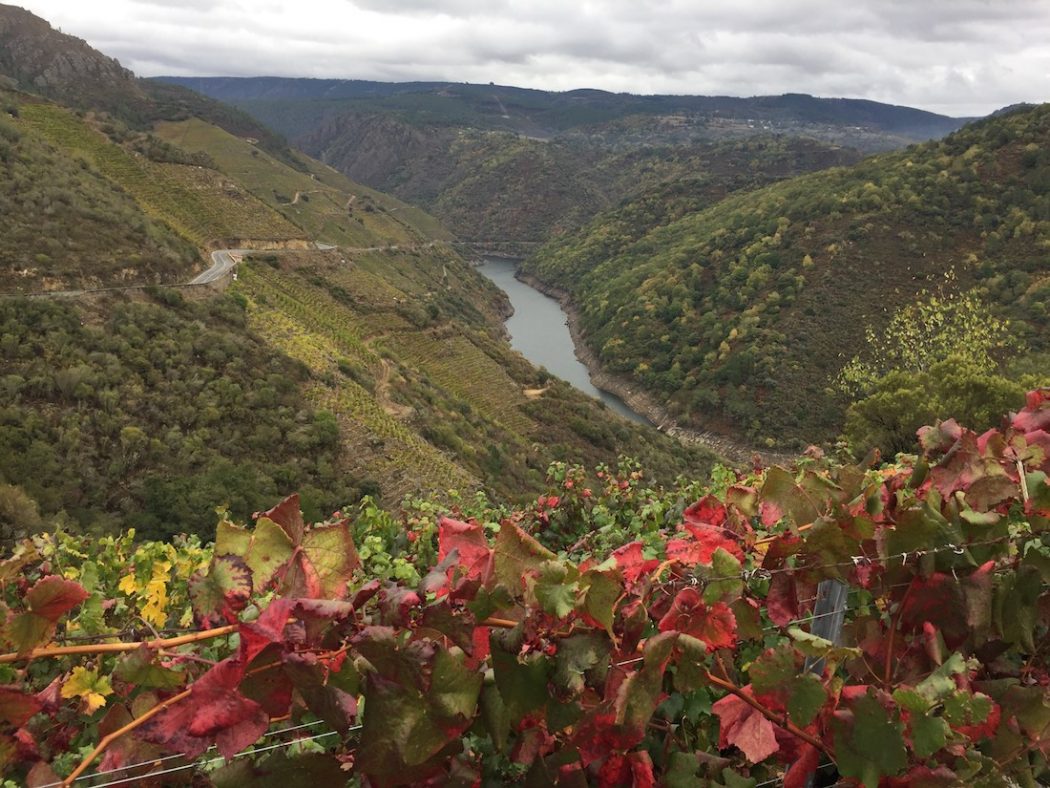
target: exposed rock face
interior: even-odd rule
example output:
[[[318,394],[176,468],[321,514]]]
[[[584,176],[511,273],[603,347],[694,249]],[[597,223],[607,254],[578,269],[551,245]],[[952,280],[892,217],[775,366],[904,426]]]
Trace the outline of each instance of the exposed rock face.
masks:
[[[20,89],[55,99],[72,106],[83,107],[105,105],[115,100],[141,100],[145,97],[132,72],[122,67],[117,60],[102,55],[82,40],[57,31],[46,22],[21,8],[0,4],[0,73],[14,80]]]
[[[417,202],[425,204],[434,199],[446,186],[455,164],[448,151],[457,135],[456,130],[414,126],[389,115],[376,113],[347,113],[327,119],[314,131],[296,141],[303,150],[321,159],[353,179],[381,190],[401,195],[407,193]]]

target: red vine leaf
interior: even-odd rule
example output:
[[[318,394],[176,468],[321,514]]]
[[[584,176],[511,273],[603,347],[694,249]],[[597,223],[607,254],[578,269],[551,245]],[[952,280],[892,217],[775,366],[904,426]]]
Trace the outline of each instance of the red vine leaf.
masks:
[[[0,720],[4,720],[16,728],[22,726],[34,715],[43,709],[43,705],[38,698],[32,695],[28,695],[16,689],[9,687],[0,687]]]
[[[472,579],[480,578],[484,575],[492,552],[484,533],[483,527],[476,523],[466,523],[447,517],[441,517],[439,521],[438,544],[438,561],[444,561],[453,550],[458,551],[458,562],[465,575]]]
[[[709,607],[702,601],[699,591],[693,587],[687,587],[678,592],[670,610],[660,619],[658,627],[661,632],[677,631],[685,633],[704,642],[709,650],[724,648],[732,648],[736,642],[736,621],[731,609],[723,603],[717,602]]]
[[[686,508],[682,516],[686,524],[704,524],[714,526],[720,526],[726,521],[727,511],[725,505],[713,495],[708,495]]]
[[[302,516],[300,504],[300,497],[298,493],[294,493],[283,500],[274,507],[258,516],[260,518],[267,518],[281,527],[293,544],[299,544],[302,540],[305,529],[305,524]]]
[[[720,747],[736,746],[751,763],[759,763],[778,751],[779,747],[776,738],[775,727],[767,718],[743,700],[735,695],[728,695],[712,705],[712,712],[720,719]],[[742,691],[751,697],[750,687],[744,687]]]
[[[798,756],[784,775],[783,788],[807,788],[810,784],[810,779],[815,773],[820,763],[820,750],[808,743],[802,743]]]
[[[660,562],[655,559],[645,559],[643,555],[643,544],[639,541],[633,541],[613,551],[612,555],[629,586],[634,585],[641,577],[646,575],[658,566]]]
[[[787,572],[778,572],[772,577],[766,599],[766,610],[771,621],[779,627],[783,627],[799,617],[799,603],[795,579]]]
[[[227,659],[213,667],[192,685],[189,697],[162,712],[139,729],[143,738],[194,758],[214,743],[224,757],[229,758],[255,742],[269,728],[269,717],[261,706],[237,690],[244,673],[243,665],[237,660]]]
[[[88,595],[85,589],[79,584],[54,575],[43,578],[33,585],[26,594],[26,599],[29,609],[35,614],[55,623],[63,615],[86,599]]]

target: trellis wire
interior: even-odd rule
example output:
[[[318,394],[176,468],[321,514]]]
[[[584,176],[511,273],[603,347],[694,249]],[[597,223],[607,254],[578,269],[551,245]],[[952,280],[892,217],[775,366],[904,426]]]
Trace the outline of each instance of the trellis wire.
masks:
[[[118,767],[79,776],[74,782],[81,782],[94,779],[119,772],[127,771],[146,766],[153,766],[168,761],[186,757],[180,753],[176,753]],[[263,735],[262,739],[273,737],[323,724],[324,720],[317,720],[290,727],[269,731]],[[40,788],[55,788],[62,785],[62,782],[43,784]],[[208,748],[207,752],[215,749],[215,744]],[[147,775],[135,775],[134,779],[138,779]],[[301,740],[293,738],[292,743]],[[93,788],[100,788],[100,786],[93,786]],[[251,754],[249,751],[242,754]]]

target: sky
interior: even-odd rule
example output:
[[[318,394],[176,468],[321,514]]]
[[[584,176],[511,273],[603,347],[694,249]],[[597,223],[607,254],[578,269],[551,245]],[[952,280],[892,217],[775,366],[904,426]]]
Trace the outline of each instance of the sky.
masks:
[[[1012,103],[1050,101],[1050,0],[88,0],[5,0],[26,7],[66,33],[78,36],[140,75],[275,76],[479,82],[552,90],[596,88],[619,92],[752,96],[790,92],[869,99],[958,116],[981,115]]]

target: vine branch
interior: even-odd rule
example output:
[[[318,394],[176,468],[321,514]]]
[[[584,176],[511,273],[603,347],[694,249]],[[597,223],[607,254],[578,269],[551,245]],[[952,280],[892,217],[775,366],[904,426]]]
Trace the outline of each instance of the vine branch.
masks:
[[[75,655],[85,655],[129,652],[137,649],[144,645],[152,649],[161,649],[172,648],[235,633],[239,625],[229,625],[171,638],[100,644],[93,644],[74,646],[57,646],[37,648],[26,654],[15,652],[0,655],[0,664],[10,663],[22,660],[31,660],[44,657],[55,657]]]
[[[63,788],[70,788],[76,780],[113,742],[142,725],[150,719],[176,703],[186,698],[191,694],[192,687],[158,704],[137,718],[102,738],[92,752],[81,761],[77,768],[66,777],[61,784]]]

